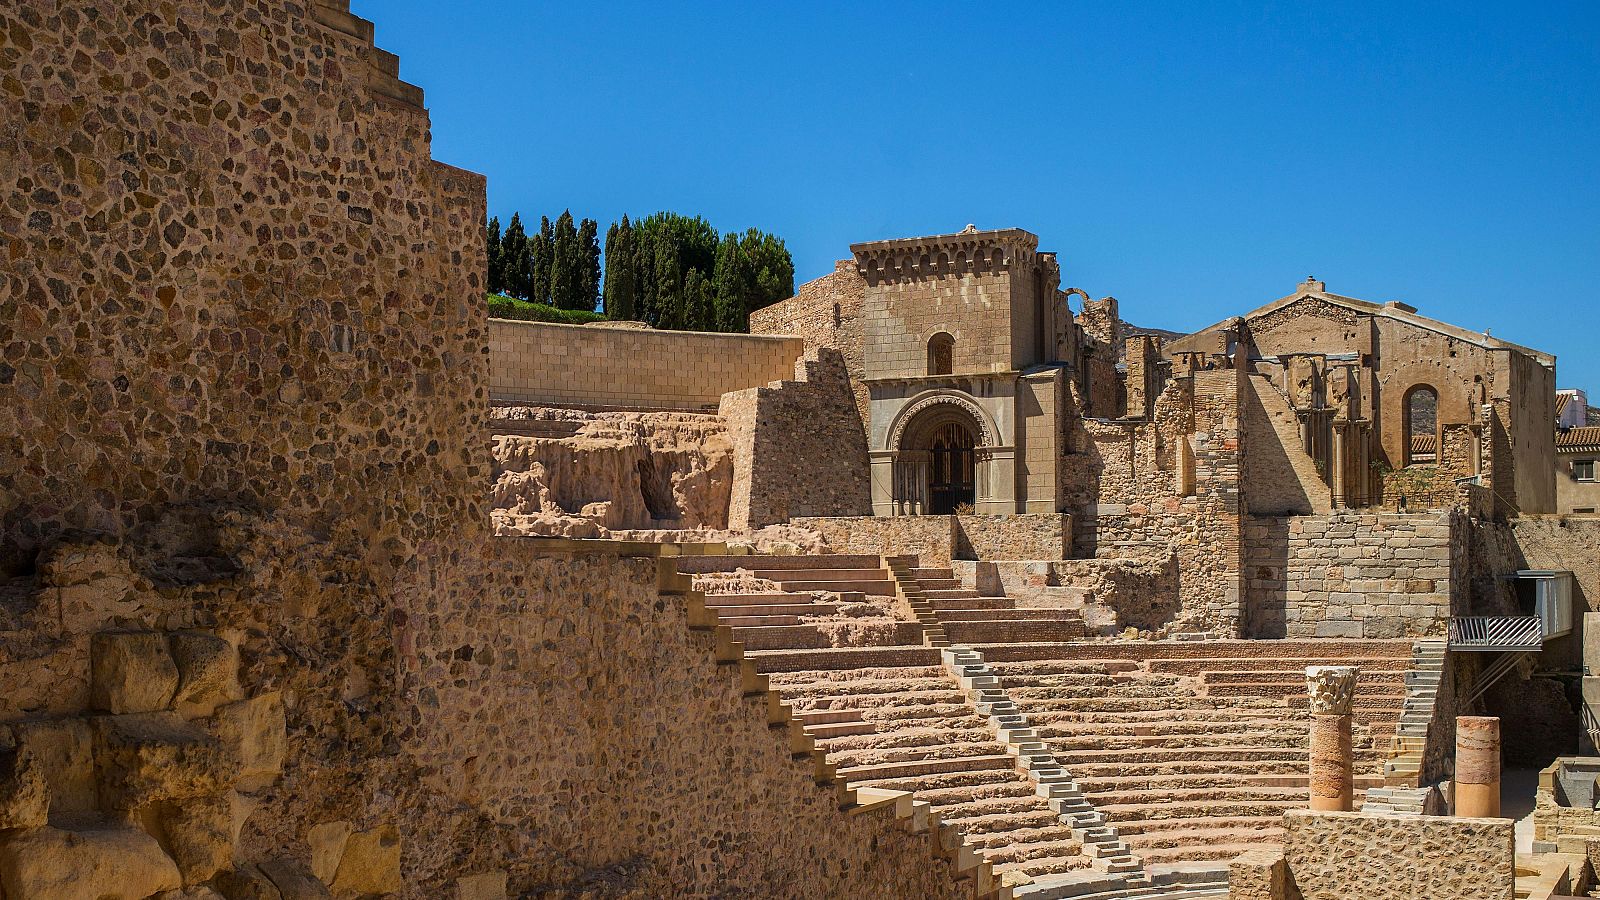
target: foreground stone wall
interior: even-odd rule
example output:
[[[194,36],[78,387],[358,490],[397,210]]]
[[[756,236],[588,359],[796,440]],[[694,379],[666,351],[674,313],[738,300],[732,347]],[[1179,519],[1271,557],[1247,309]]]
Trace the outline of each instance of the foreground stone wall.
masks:
[[[1071,518],[1063,514],[997,516],[983,515],[873,516],[855,517],[795,517],[790,524],[818,533],[832,552],[892,556],[917,554],[925,566],[947,566],[953,560],[1060,560],[1071,545]]]
[[[723,395],[718,415],[726,424],[733,449],[733,483],[727,521],[731,528],[757,528],[789,520],[792,516],[865,515],[871,512],[868,453],[865,434],[861,431],[844,361],[837,351],[824,348],[808,351],[796,367],[794,379]]]
[[[494,319],[489,321],[489,395],[496,402],[612,407],[685,409],[714,408],[723,394],[791,377],[804,345],[800,338],[569,325]]]
[[[1317,813],[1297,809],[1285,815],[1284,855],[1290,879],[1302,900],[1344,900],[1382,897],[1400,900],[1510,900],[1514,895],[1515,851],[1512,820],[1417,816],[1390,816],[1355,813]]]
[[[1443,636],[1451,613],[1451,525],[1449,517],[1435,514],[1400,515],[1350,512],[1320,516],[1254,517],[1245,523],[1246,635],[1254,637],[1313,637],[1378,638]]]
[[[332,1],[222,0],[135,5],[99,0],[66,0],[0,10],[0,196],[0,429],[15,439],[0,460],[0,724],[1,864],[8,889],[29,865],[42,877],[84,876],[62,896],[124,896],[208,882],[235,897],[315,897],[330,882],[343,894],[433,898],[547,891],[547,896],[759,893],[784,884],[810,896],[949,896],[954,882],[924,847],[874,816],[847,818],[774,748],[761,710],[739,696],[635,562],[556,563],[489,533],[483,179],[433,162],[420,91],[396,80],[397,60],[372,46],[373,27]],[[88,711],[107,740],[33,739],[78,727]],[[612,731],[613,721],[657,740],[642,745]]]

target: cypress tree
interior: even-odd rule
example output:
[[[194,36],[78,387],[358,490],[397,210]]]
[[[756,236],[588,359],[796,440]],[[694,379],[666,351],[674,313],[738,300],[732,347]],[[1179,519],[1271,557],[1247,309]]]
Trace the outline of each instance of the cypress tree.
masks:
[[[528,299],[545,304],[551,303],[551,284],[553,249],[553,235],[550,220],[546,217],[541,217],[541,225],[538,234],[532,239],[530,293]]]
[[[578,308],[587,311],[593,311],[598,305],[601,298],[601,256],[598,238],[597,221],[585,217],[581,222],[578,233],[580,287]]]
[[[486,240],[487,272],[486,289],[488,293],[499,294],[504,292],[504,270],[501,246],[501,226],[497,216],[490,219],[486,227]]]
[[[678,329],[683,327],[682,271],[675,241],[666,228],[656,229],[654,236],[654,262],[655,320],[650,324],[663,329]]]
[[[529,272],[528,243],[519,214],[515,212],[501,240],[502,247],[503,285],[506,293],[513,297],[526,298],[529,290],[528,278]]]
[[[583,279],[581,271],[581,255],[576,227],[570,211],[566,209],[558,219],[555,226],[550,282],[550,302],[559,309],[578,309],[582,307],[581,292]]]
[[[742,332],[748,329],[747,299],[752,287],[748,263],[737,236],[731,232],[724,236],[718,250],[713,279],[714,294],[712,315],[708,324],[710,330],[726,332]]]
[[[631,320],[639,317],[637,298],[637,267],[636,254],[633,244],[634,233],[628,218],[625,214],[620,224],[613,224],[608,231],[605,248],[604,311],[609,318],[623,320]]]
[[[747,261],[750,284],[745,310],[747,328],[748,313],[786,299],[794,294],[794,267],[791,255],[781,239],[753,228],[747,231],[740,242],[742,252]]]

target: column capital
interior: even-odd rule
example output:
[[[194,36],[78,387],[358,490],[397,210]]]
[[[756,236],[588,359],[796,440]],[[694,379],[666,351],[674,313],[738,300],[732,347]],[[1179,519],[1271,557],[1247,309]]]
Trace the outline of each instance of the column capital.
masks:
[[[1310,712],[1317,715],[1350,715],[1354,689],[1360,667],[1350,666],[1312,666],[1306,668],[1306,675]]]

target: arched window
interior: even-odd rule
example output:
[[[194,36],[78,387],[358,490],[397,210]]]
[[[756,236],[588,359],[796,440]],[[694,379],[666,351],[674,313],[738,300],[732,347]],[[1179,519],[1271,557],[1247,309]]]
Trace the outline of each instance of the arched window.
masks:
[[[927,375],[948,375],[953,373],[953,360],[954,338],[949,333],[941,332],[934,335],[928,342],[928,354]]]
[[[1435,465],[1438,459],[1437,409],[1438,405],[1438,392],[1430,386],[1417,384],[1406,393],[1402,406],[1404,433],[1405,465]]]

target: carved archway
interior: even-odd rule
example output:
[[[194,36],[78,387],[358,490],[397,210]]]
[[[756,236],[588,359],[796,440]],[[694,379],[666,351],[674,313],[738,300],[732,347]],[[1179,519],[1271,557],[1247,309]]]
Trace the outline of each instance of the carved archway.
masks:
[[[933,408],[940,408],[940,412],[954,414],[963,412],[975,429],[980,447],[999,446],[998,430],[986,412],[968,395],[962,392],[946,389],[936,389],[919,394],[901,408],[890,424],[884,450],[898,450],[902,448],[907,429],[923,412]],[[925,422],[917,421],[919,428],[932,422],[931,418]]]

